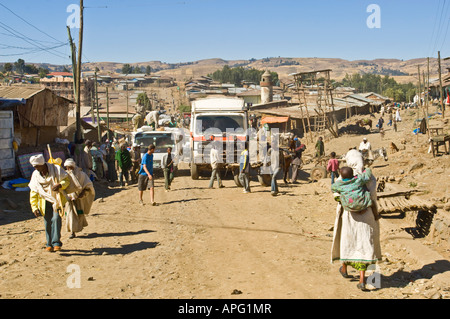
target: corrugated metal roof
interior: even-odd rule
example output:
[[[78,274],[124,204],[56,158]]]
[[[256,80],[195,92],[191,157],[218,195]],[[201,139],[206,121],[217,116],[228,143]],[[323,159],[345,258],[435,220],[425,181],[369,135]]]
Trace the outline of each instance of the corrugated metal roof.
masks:
[[[0,97],[4,98],[13,99],[27,99],[31,97],[44,90],[46,89],[44,88],[39,88],[19,87],[0,87]]]

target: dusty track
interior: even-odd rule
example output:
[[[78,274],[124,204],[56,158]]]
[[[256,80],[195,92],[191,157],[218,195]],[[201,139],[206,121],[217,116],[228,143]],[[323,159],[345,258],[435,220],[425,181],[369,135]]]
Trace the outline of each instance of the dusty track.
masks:
[[[184,173],[174,179],[172,191],[164,193],[163,180],[157,179],[155,195],[158,207],[137,204],[138,192],[135,185],[120,189],[96,183],[97,199],[88,218],[89,226],[75,239],[68,239],[68,233],[63,230],[63,250],[58,253],[48,253],[43,250],[44,245],[43,218],[35,219],[30,213],[27,195],[5,190],[0,191],[1,198],[14,198],[19,205],[15,212],[0,212],[0,298],[203,298],[212,299],[235,298],[339,299],[344,298],[431,298],[435,291],[443,298],[448,298],[448,291],[440,285],[450,272],[445,270],[449,262],[445,255],[427,255],[428,260],[415,258],[414,251],[437,253],[433,246],[419,246],[410,251],[407,244],[413,240],[401,229],[407,221],[381,219],[383,261],[379,263],[382,288],[369,292],[361,292],[356,287],[357,282],[344,279],[338,273],[338,264],[330,264],[330,253],[335,212],[335,203],[327,187],[329,180],[319,183],[309,183],[306,179],[295,185],[280,184],[281,196],[272,197],[269,189],[252,180],[252,194],[243,194],[231,179],[224,181],[225,188],[209,190],[206,178],[194,182]],[[326,145],[328,151],[338,147],[343,150],[360,142],[361,136],[344,136]],[[69,288],[67,282],[69,265],[79,265],[82,288]],[[435,256],[434,267],[431,276],[424,265]],[[369,139],[376,144],[376,137],[374,133]],[[144,194],[144,201],[149,202],[149,194]],[[308,164],[305,168],[306,175],[312,166]],[[382,172],[382,168],[375,168],[375,173]]]

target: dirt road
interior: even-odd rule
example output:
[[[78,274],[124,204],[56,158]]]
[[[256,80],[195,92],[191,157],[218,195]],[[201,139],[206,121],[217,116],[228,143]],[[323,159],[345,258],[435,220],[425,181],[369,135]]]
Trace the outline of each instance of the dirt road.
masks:
[[[304,178],[298,185],[280,185],[281,196],[270,196],[270,189],[252,180],[250,194],[244,194],[231,179],[225,180],[223,189],[207,189],[208,179],[192,180],[182,166],[170,192],[165,192],[162,178],[156,181],[155,196],[159,206],[139,205],[136,184],[122,189],[96,182],[97,198],[88,219],[89,226],[75,239],[69,239],[63,223],[63,251],[55,253],[44,252],[43,218],[35,219],[29,209],[28,194],[0,189],[0,199],[13,198],[19,207],[0,212],[0,298],[152,298],[221,299],[226,298],[249,299],[267,298],[271,299],[370,298],[449,298],[448,287],[441,287],[441,277],[447,275],[448,256],[444,257],[431,247],[414,241],[414,249],[410,250],[408,245],[414,240],[401,229],[409,222],[402,220],[381,219],[383,261],[378,264],[382,287],[366,293],[356,289],[357,282],[342,278],[338,272],[339,265],[330,263],[330,255],[336,204],[328,188],[329,178],[317,183],[311,183],[306,179],[312,165],[305,165]],[[332,147],[359,143],[361,136],[345,136],[335,140]],[[423,261],[413,256],[422,249],[428,254],[428,260],[433,258],[431,276]],[[144,201],[149,203],[149,194],[144,194]],[[375,174],[385,168],[374,168]],[[377,135],[370,136],[373,142]]]

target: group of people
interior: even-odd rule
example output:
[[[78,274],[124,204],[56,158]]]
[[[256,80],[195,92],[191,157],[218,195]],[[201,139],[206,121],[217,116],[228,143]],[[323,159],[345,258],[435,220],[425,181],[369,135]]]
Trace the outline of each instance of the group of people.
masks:
[[[389,122],[388,120],[387,126],[393,126],[394,131],[397,132],[397,123],[402,121],[400,113],[401,108],[399,104],[394,103],[392,106],[390,104],[386,109],[383,105],[380,110],[380,118],[379,118],[376,126],[381,134],[384,134],[384,118],[385,112],[388,116]]]
[[[88,215],[95,197],[95,190],[89,176],[78,167],[72,158],[67,159],[62,166],[46,162],[43,155],[35,155],[30,158],[30,163],[35,169],[34,173],[33,171],[29,185],[30,191],[30,203],[33,214],[37,217],[43,216],[46,236],[46,250],[50,252],[55,251],[60,251],[62,246],[61,237],[62,219],[65,216],[71,221],[67,223],[67,229],[71,234],[71,238],[75,237],[77,232],[81,231],[87,225],[86,215]]]
[[[331,190],[338,203],[332,245],[332,261],[339,260],[342,264],[338,272],[345,278],[352,278],[348,273],[348,265],[360,271],[358,288],[366,291],[366,281],[365,272],[381,257],[379,223],[379,218],[376,200],[376,181],[370,169],[365,169],[362,152],[370,150],[370,144],[365,137],[358,150],[354,149],[349,151],[345,158],[347,166],[341,167],[334,151],[326,168],[331,172],[332,181]],[[76,152],[77,157],[67,159],[62,166],[45,161],[42,155],[31,156],[30,163],[35,168],[29,184],[31,210],[36,217],[43,216],[45,230],[47,251],[60,251],[62,246],[61,238],[62,220],[64,216],[71,222],[66,224],[72,238],[88,224],[85,216],[89,214],[95,195],[92,179],[83,169],[89,168],[88,157]],[[142,157],[138,146],[134,144],[130,153],[123,143],[114,154],[114,158],[117,163],[121,184],[124,176],[127,183],[130,175],[138,182],[139,203],[144,206],[143,195],[149,189],[151,206],[156,206],[154,187],[153,155],[155,151],[155,145],[150,145]],[[301,165],[301,158],[306,146],[295,136],[289,146],[289,152],[282,150],[276,151],[269,146],[266,156],[270,162],[272,178],[271,193],[276,196],[278,192],[276,177],[280,170],[288,171],[287,164],[293,166],[292,179],[296,181],[298,169]],[[250,193],[250,157],[248,141],[240,155],[239,176],[244,193]],[[220,167],[219,141],[213,141],[210,155],[212,170],[209,188],[213,188],[216,179],[219,188],[224,187],[219,173]],[[173,177],[175,159],[169,146],[162,162],[166,191],[170,191]],[[316,155],[320,157],[325,150],[321,137],[316,144]],[[90,150],[88,140],[84,149]],[[87,166],[81,167],[76,161]],[[107,145],[105,149],[114,148]],[[94,161],[94,155],[90,158]]]
[[[61,250],[62,244],[61,240],[62,218],[66,218],[67,231],[71,233],[70,238],[74,238],[78,232],[88,225],[86,217],[89,213],[95,197],[95,192],[92,176],[87,175],[93,170],[87,169],[87,174],[84,169],[89,168],[88,164],[83,168],[76,164],[78,159],[84,166],[89,158],[88,153],[82,154],[75,158],[68,158],[62,166],[50,162],[46,162],[43,155],[35,155],[30,158],[30,163],[34,168],[29,185],[30,189],[30,203],[33,214],[37,217],[44,216],[44,225],[46,237],[46,250],[50,252]],[[129,171],[138,184],[139,196],[139,203],[144,206],[143,197],[144,191],[149,190],[151,206],[156,206],[154,195],[154,185],[153,154],[155,150],[155,145],[151,144],[141,159],[140,151],[135,144],[131,152],[127,151],[126,144],[122,144],[115,153],[115,159],[119,168],[120,182],[122,183],[124,176],[128,183]],[[174,165],[175,159],[172,155],[170,146],[162,161],[162,166],[164,173],[166,191],[169,191],[173,179]],[[83,149],[89,150],[89,140]]]
[[[107,180],[108,182],[115,183],[118,181],[120,187],[127,186],[131,183],[138,183],[138,172],[140,168],[141,158],[141,151],[139,145],[133,144],[129,151],[126,142],[119,143],[116,139],[112,143],[108,140],[103,144],[99,146],[98,143],[87,140],[79,144],[69,144],[69,153],[74,159],[77,164],[89,177],[92,181]]]

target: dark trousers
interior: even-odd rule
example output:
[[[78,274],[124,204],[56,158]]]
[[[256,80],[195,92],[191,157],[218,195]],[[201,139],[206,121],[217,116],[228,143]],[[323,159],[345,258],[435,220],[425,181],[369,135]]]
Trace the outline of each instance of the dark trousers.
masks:
[[[46,201],[45,208],[44,220],[46,239],[46,246],[49,247],[62,246],[61,240],[61,236],[62,220],[58,212],[53,211],[52,203]]]
[[[169,189],[172,182],[174,178],[174,174],[172,169],[168,168],[164,168],[163,172],[164,172],[165,185],[165,189],[167,190]]]

